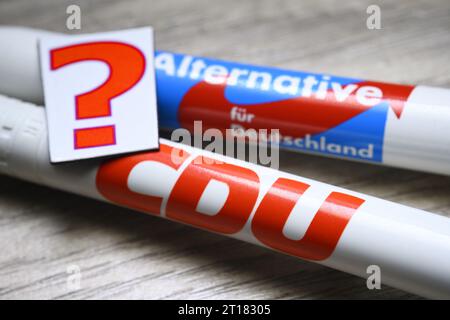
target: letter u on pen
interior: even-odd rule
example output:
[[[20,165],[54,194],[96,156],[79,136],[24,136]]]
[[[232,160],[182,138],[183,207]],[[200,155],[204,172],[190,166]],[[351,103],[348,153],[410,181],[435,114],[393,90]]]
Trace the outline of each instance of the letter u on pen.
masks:
[[[420,295],[433,298],[450,298],[450,219],[448,218],[305,178],[160,139],[160,151],[140,153],[102,161],[97,159],[81,162],[50,165],[44,108],[0,95],[0,172],[29,181],[104,201],[246,241],[359,276],[367,278],[367,267],[375,265],[379,267],[382,283]]]

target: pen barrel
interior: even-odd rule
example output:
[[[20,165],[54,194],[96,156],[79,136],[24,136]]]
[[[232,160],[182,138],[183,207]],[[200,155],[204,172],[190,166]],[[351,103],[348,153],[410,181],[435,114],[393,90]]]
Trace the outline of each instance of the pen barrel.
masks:
[[[16,100],[0,96],[0,138],[1,172],[40,184],[90,197],[239,239],[366,278],[374,267],[380,271],[381,284],[393,286],[422,296],[436,298],[450,298],[450,219],[444,217],[319,182],[161,139],[159,151],[139,153],[101,161],[97,159],[71,163],[52,165],[49,160],[44,109]]]
[[[302,152],[436,173],[450,175],[450,89],[393,84],[350,78],[265,67],[172,53],[158,50],[155,54],[155,61],[159,122],[164,127],[171,129],[182,127],[195,131],[194,120],[202,120],[199,132],[212,128],[224,130],[280,129],[280,147],[287,149]],[[0,27],[0,75],[8,81],[0,81],[0,93],[41,104],[43,99],[37,46],[40,38],[57,34],[38,30],[10,27]]]

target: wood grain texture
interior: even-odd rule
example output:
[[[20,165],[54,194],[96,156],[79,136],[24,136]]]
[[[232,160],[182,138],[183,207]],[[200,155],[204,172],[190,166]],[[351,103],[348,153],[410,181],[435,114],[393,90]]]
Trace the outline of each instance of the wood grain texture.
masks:
[[[0,177],[0,299],[43,299],[142,298],[146,299],[257,298],[397,298],[416,299],[414,295],[384,286],[381,290],[367,290],[364,280],[311,263],[302,261],[234,240],[149,216],[6,177]],[[180,0],[86,1],[15,0],[0,2],[0,23],[30,26],[65,32],[65,10],[68,4],[80,4],[82,11],[82,32],[104,31],[151,24],[155,27],[157,48],[166,50],[281,67],[392,82],[435,85],[450,87],[450,4],[448,0],[424,1],[408,0],[381,2],[372,0],[322,1],[242,1]],[[281,170],[445,215],[450,216],[450,178],[441,176],[291,153],[281,153]],[[382,8],[382,30],[366,29],[366,7],[375,2]],[[81,289],[72,291],[67,286],[67,268],[71,265],[78,265],[82,272]]]

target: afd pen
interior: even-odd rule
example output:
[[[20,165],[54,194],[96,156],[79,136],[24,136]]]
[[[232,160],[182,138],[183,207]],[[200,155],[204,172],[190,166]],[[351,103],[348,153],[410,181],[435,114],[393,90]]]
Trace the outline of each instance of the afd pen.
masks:
[[[182,127],[193,130],[193,120],[202,120],[202,129],[280,129],[280,146],[286,149],[373,163],[450,175],[450,89],[392,84],[341,77],[242,64],[160,51],[155,54],[155,63],[159,120],[160,126],[172,129]],[[43,102],[38,59],[38,40],[50,33],[44,31],[13,27],[0,27],[0,76],[7,81],[0,81],[0,93],[39,103]]]
[[[105,160],[93,160],[55,165],[50,164],[44,108],[0,95],[0,172],[15,177],[111,203],[239,239],[366,278],[371,268],[379,268],[381,285],[388,285],[430,298],[450,298],[450,219],[448,218],[319,182],[161,139],[159,151],[142,153]]]

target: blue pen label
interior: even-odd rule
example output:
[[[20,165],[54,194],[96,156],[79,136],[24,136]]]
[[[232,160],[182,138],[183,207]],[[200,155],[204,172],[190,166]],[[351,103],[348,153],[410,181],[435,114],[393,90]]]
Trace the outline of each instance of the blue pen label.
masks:
[[[280,147],[373,162],[382,162],[382,152],[384,133],[388,110],[392,108],[397,117],[401,116],[405,101],[414,87],[410,86],[388,84],[370,81],[248,65],[158,51],[155,56],[155,62],[160,122],[162,126],[173,128],[183,127],[192,130],[194,120],[201,120],[204,130],[211,128],[225,129],[230,128],[251,129],[280,129]]]

